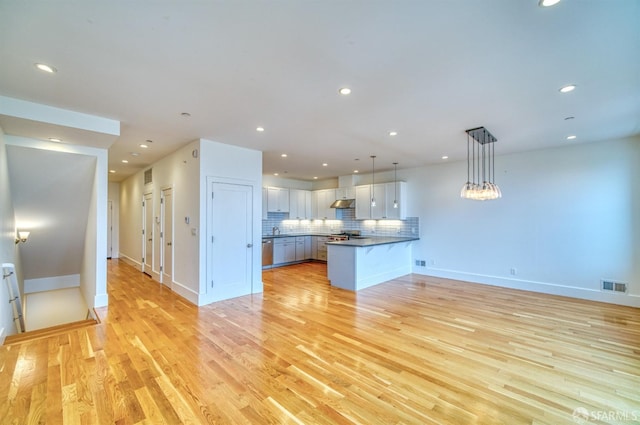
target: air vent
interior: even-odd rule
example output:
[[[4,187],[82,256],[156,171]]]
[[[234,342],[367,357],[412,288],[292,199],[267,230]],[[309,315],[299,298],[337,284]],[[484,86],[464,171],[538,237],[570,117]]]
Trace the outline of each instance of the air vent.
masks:
[[[622,293],[626,293],[627,291],[627,284],[625,283],[617,282],[610,280],[601,280],[601,287],[603,291],[608,291]]]
[[[152,183],[152,167],[144,172],[144,185]]]

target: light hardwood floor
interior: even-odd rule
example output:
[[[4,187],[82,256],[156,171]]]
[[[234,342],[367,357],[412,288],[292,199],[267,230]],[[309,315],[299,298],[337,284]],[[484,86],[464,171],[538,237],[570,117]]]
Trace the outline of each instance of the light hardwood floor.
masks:
[[[325,277],[327,266],[311,263],[264,271],[265,292],[256,296],[246,296],[197,308],[121,261],[111,260],[108,267],[109,308],[99,311],[102,323],[29,342],[0,347],[0,424],[98,424],[460,424],[574,424],[587,414],[586,423],[640,423],[640,313],[637,309],[412,275],[354,293],[330,287]]]

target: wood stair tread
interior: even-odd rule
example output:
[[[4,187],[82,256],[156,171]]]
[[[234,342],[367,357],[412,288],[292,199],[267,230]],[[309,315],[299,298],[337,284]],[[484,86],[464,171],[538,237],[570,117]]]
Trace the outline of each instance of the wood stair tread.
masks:
[[[57,335],[63,333],[76,329],[94,325],[98,323],[95,319],[88,319],[59,325],[26,332],[7,336],[5,339],[4,345],[10,345]]]

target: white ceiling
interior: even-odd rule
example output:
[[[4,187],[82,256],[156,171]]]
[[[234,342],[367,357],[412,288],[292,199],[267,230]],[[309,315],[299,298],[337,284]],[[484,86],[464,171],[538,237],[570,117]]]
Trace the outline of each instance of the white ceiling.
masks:
[[[151,1],[28,1],[0,0],[0,95],[30,101],[121,121],[121,134],[109,150],[109,167],[117,171],[109,179],[119,181],[194,139],[203,138],[264,151],[264,173],[278,172],[285,177],[307,180],[350,174],[353,169],[370,170],[370,155],[377,154],[376,169],[390,169],[396,160],[401,168],[441,162],[444,154],[452,161],[466,158],[466,129],[485,125],[498,139],[497,154],[634,136],[640,134],[640,1],[565,0],[552,8],[540,8],[537,0],[301,1],[297,0]],[[44,74],[33,66],[38,61],[57,67],[56,74]],[[71,135],[67,143],[90,144],[91,134]],[[560,94],[558,89],[569,82],[578,85],[574,93]],[[352,88],[352,94],[345,97],[337,93],[343,85]],[[25,136],[30,127],[22,122],[18,131]],[[138,146],[148,139],[153,141],[145,151]],[[13,133],[13,125],[4,123],[4,132]],[[570,133],[578,136],[573,142],[565,139]],[[257,125],[266,128],[262,134],[255,131]],[[44,137],[35,128],[33,137]]]

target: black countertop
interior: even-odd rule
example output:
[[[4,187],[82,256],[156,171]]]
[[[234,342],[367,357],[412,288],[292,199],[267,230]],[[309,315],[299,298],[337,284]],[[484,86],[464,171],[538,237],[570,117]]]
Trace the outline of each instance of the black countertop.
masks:
[[[388,244],[398,243],[419,240],[419,238],[415,237],[397,237],[375,236],[368,236],[362,237],[361,237],[343,241],[327,241],[326,244],[329,245],[335,245],[357,247],[365,247]]]

